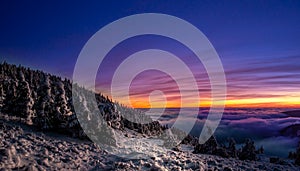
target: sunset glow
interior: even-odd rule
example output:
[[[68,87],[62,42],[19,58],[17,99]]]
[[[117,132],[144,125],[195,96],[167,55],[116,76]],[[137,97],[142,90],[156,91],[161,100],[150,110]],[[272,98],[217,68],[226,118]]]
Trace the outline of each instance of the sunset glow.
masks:
[[[243,107],[247,108],[251,107],[260,108],[272,107],[285,108],[299,108],[300,106],[299,98],[298,97],[294,97],[282,96],[284,97],[270,98],[267,97],[263,98],[256,98],[236,99],[226,100],[226,107]],[[159,101],[153,102],[151,103],[148,98],[131,98],[131,104],[126,104],[122,99],[118,99],[120,102],[128,106],[131,106],[135,108],[164,108],[164,101]],[[206,99],[201,101],[199,105],[191,103],[189,105],[185,106],[181,106],[180,100],[174,100],[168,101],[166,106],[167,108],[188,107],[210,107],[211,103],[210,99]]]

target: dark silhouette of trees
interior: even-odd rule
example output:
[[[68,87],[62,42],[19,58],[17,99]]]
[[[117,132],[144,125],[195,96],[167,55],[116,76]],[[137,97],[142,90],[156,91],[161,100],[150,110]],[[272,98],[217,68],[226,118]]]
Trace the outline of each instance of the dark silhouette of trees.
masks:
[[[196,145],[194,149],[194,153],[210,154],[215,154],[217,149],[218,145],[216,138],[213,136],[211,136],[204,144],[200,144]]]
[[[300,143],[299,141],[298,146],[295,152],[289,152],[288,158],[291,159],[293,159],[295,163],[295,164],[300,166]]]
[[[242,148],[238,155],[239,159],[242,160],[257,160],[256,151],[254,143],[255,142],[250,139],[246,139],[245,145]]]
[[[298,144],[298,147],[295,154],[295,163],[296,165],[300,165],[300,141]]]
[[[237,156],[236,143],[234,139],[232,138],[231,138],[227,141],[229,142],[228,146],[227,150],[228,148],[228,152],[229,156],[233,157],[234,158],[238,157]]]
[[[250,139],[246,139],[246,141],[244,145],[241,149],[236,150],[236,143],[234,139],[232,138],[228,139],[228,146],[223,145],[219,145],[215,137],[213,136],[211,137],[210,137],[208,141],[203,144],[197,144],[194,148],[193,154],[194,153],[209,154],[216,155],[227,158],[230,157],[234,158],[238,158],[241,160],[258,160],[257,154],[260,154],[264,152],[263,147],[260,148],[256,150],[254,142]]]

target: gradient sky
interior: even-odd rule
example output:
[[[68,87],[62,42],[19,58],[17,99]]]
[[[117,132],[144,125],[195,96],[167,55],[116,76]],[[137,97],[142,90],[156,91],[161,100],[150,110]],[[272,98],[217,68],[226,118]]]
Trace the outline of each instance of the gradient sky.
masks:
[[[65,77],[71,78],[74,66],[79,53],[86,42],[99,29],[113,21],[126,16],[139,13],[166,13],[183,19],[194,25],[204,33],[214,46],[222,61],[226,75],[228,87],[227,106],[234,107],[300,107],[300,1],[208,1],[194,2],[166,0],[168,1],[153,0],[155,1],[107,1],[95,2],[51,1],[47,2],[31,1],[2,1],[0,7],[0,60],[15,64],[20,64],[34,69],[38,69]],[[129,55],[140,50],[151,48],[156,48],[168,50],[180,57],[193,71],[197,81],[201,98],[201,106],[210,106],[210,86],[205,69],[195,67],[201,65],[186,48],[179,43],[159,36],[141,36],[124,41],[116,46],[107,56],[100,68],[97,78],[98,90],[105,93],[109,90],[109,86],[114,69]],[[154,89],[158,89],[166,93],[168,107],[177,107],[180,99],[177,86],[173,79],[164,73],[156,71],[150,71],[139,74],[132,83],[130,90],[132,104],[136,107],[150,107],[148,99],[149,95]],[[153,98],[154,106],[161,107],[160,98]],[[185,92],[188,96],[193,94],[188,88],[189,83],[187,81]],[[190,106],[199,106],[191,99]]]

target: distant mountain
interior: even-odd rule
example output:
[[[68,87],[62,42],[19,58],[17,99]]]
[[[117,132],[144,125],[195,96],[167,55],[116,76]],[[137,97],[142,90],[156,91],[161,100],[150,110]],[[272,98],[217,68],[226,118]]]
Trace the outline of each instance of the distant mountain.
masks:
[[[290,111],[281,112],[291,117],[300,117],[300,110],[293,110],[291,111]]]
[[[295,137],[300,137],[300,124],[292,124],[294,125],[290,125],[286,127],[281,130],[280,129],[280,134],[284,136]],[[293,110],[289,111],[281,112],[289,116],[290,117],[299,117],[300,119],[300,110]]]
[[[300,137],[300,124],[295,124],[288,126],[284,128],[281,130],[280,131],[281,135],[285,136],[294,137]]]

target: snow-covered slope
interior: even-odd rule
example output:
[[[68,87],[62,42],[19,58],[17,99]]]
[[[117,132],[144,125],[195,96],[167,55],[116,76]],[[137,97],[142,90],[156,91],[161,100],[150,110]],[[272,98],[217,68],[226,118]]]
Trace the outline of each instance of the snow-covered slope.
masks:
[[[167,150],[159,154],[148,159],[125,159],[110,154],[93,143],[89,141],[66,137],[61,134],[51,132],[43,133],[32,127],[16,122],[10,116],[1,114],[0,125],[0,152],[0,168],[9,170],[13,169],[18,170],[99,170],[152,170],[156,171],[171,170],[247,170],[299,170],[299,168],[291,165],[279,165],[266,162],[250,161],[242,161],[231,158],[227,159],[212,155],[194,154],[190,151],[191,147],[187,146],[180,151]]]

